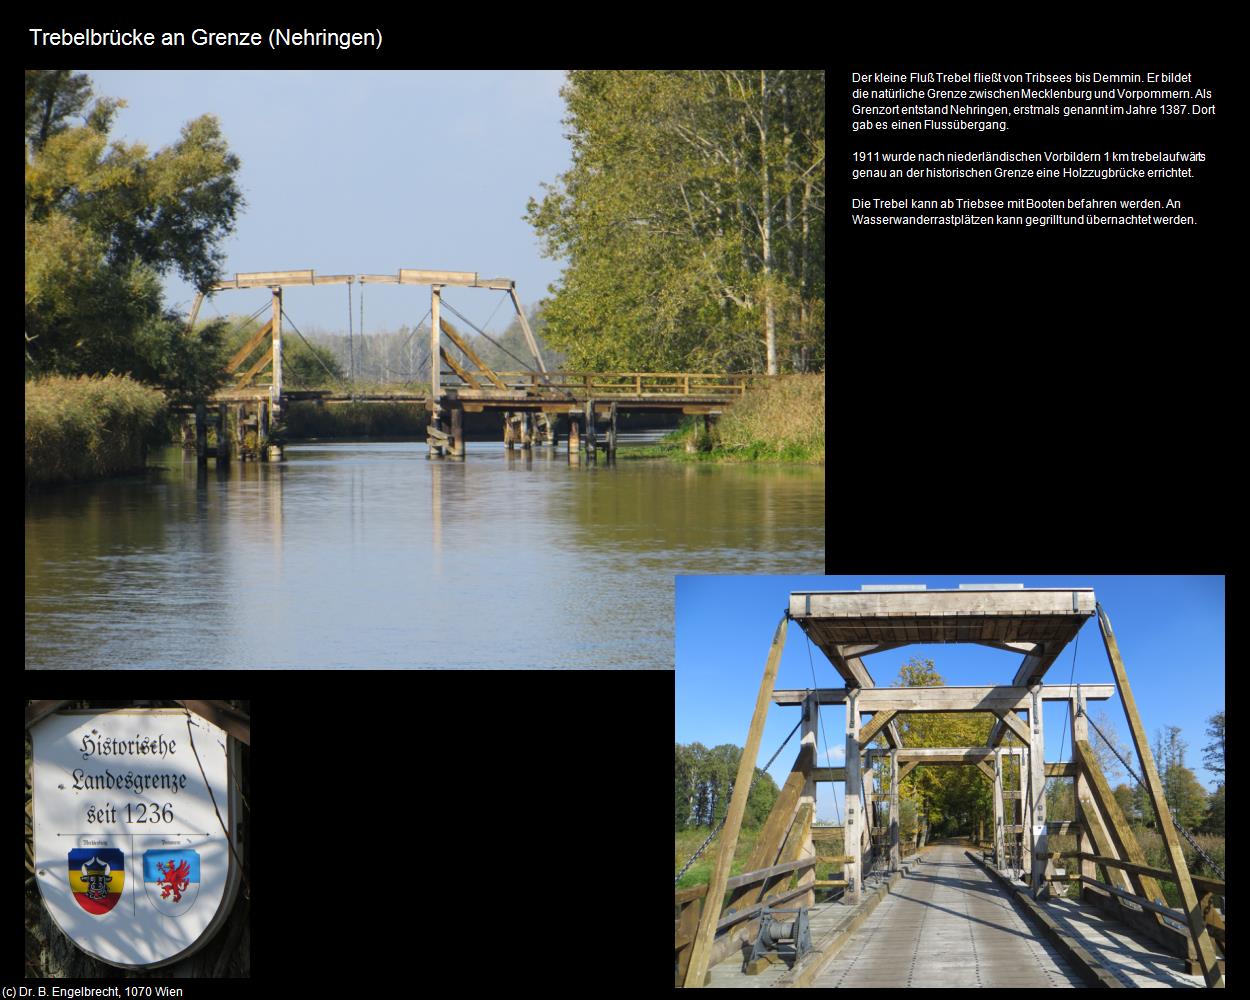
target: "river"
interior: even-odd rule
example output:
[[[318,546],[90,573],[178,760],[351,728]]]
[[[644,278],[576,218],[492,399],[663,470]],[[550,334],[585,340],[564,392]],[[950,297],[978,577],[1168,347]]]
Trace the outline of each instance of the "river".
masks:
[[[201,469],[178,448],[153,454],[147,473],[36,494],[27,500],[25,530],[25,667],[59,669],[334,668],[672,668],[674,574],[824,573],[824,469],[636,460],[569,467],[564,451],[506,452],[498,442],[469,442],[465,461],[427,460],[424,442],[330,441],[289,444],[284,462]]]

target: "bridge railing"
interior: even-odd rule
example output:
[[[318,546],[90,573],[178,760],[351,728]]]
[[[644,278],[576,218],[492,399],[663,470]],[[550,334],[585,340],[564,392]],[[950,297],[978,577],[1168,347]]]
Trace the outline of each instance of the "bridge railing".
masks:
[[[676,985],[681,986],[684,981],[701,912],[702,902],[706,896],[708,885],[704,884],[675,892],[675,963]],[[801,874],[817,865],[819,859],[814,857],[780,864],[729,878],[726,884],[727,891],[743,888],[796,872]],[[766,907],[783,903],[812,890],[813,884],[809,883],[792,890],[775,895],[740,910],[731,910],[717,922],[717,933],[745,920],[759,916]]]
[[[640,396],[708,396],[722,398],[736,398],[744,394],[749,379],[760,377],[743,374],[722,374],[679,372],[666,373],[644,372],[514,372],[498,372],[501,379],[515,387],[522,387],[538,392],[552,387],[587,397],[608,397],[613,395]]]

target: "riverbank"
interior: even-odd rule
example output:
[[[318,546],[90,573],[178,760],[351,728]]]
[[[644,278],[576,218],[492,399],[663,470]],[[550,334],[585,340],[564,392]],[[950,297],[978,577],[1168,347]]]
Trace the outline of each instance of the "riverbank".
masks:
[[[666,458],[684,461],[724,462],[772,462],[796,464],[824,464],[825,397],[823,373],[783,376],[750,386],[744,396],[707,429],[701,417],[688,418],[683,425],[656,444],[619,453],[624,458]]]
[[[164,393],[124,376],[76,377],[51,376],[25,382],[25,475],[27,488],[100,478],[144,469],[147,450],[165,431],[166,401]]]

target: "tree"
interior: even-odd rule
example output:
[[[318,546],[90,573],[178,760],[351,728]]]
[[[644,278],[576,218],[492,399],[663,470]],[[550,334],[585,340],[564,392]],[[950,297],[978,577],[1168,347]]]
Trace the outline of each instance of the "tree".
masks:
[[[232,229],[243,199],[234,181],[240,163],[224,142],[217,119],[207,114],[184,125],[179,141],[150,155],[144,145],[108,141],[112,120],[122,101],[98,99],[81,127],[66,125],[67,116],[86,107],[91,83],[83,74],[27,73],[25,205],[26,270],[25,335],[29,371],[70,374],[129,373],[142,380],[184,389],[217,361],[220,344],[211,325],[203,339],[186,332],[180,318],[163,310],[158,278],[173,269],[203,290],[215,279],[223,259],[219,243]],[[192,373],[172,366],[190,364]]]
[[[1225,813],[1225,787],[1222,782],[1214,793],[1210,795],[1207,801],[1207,810],[1200,830],[1205,833],[1223,836],[1226,832]]]
[[[551,342],[575,367],[674,370],[705,368],[777,372],[782,366],[806,369],[823,363],[824,231],[823,222],[824,80],[822,71],[573,71],[564,89],[574,164],[541,198],[529,200],[526,218],[539,234],[546,256],[569,260],[560,287],[545,304]]]
[[[970,833],[978,823],[983,823],[992,816],[992,791],[977,767],[951,765],[921,765],[910,772],[900,785],[900,796],[919,802],[936,834]],[[986,745],[995,718],[988,713],[951,712],[909,713],[900,718],[898,729],[906,747]],[[894,686],[941,686],[945,683],[931,660],[914,657],[901,667]]]
[[[1138,812],[1137,805],[1132,789],[1127,784],[1119,784],[1113,790],[1113,794],[1122,812],[1131,825],[1140,823],[1140,816]]]
[[[1188,829],[1196,828],[1204,819],[1206,794],[1192,771],[1184,763],[1187,744],[1180,736],[1181,728],[1176,726],[1168,726],[1157,732],[1155,752],[1165,799],[1177,822]]]
[[[86,74],[62,70],[25,70],[25,135],[28,148],[37,151],[41,150],[51,136],[65,130],[65,119],[77,114],[86,106],[91,96],[91,83]]]
[[[1206,734],[1213,740],[1203,748],[1205,768],[1223,777],[1225,772],[1225,714],[1222,710],[1207,720],[1209,725]]]

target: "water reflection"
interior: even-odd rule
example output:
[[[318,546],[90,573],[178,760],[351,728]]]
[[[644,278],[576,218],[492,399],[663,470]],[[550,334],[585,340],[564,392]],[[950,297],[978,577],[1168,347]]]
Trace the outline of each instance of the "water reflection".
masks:
[[[423,442],[324,442],[290,446],[282,464],[240,464],[203,470],[171,448],[148,475],[69,489],[29,500],[26,519],[26,665],[39,668],[354,667],[569,667],[672,668],[672,577],[678,573],[824,572],[824,471],[627,461],[569,464],[563,448],[508,452],[498,444],[470,442],[466,461],[428,460]]]

